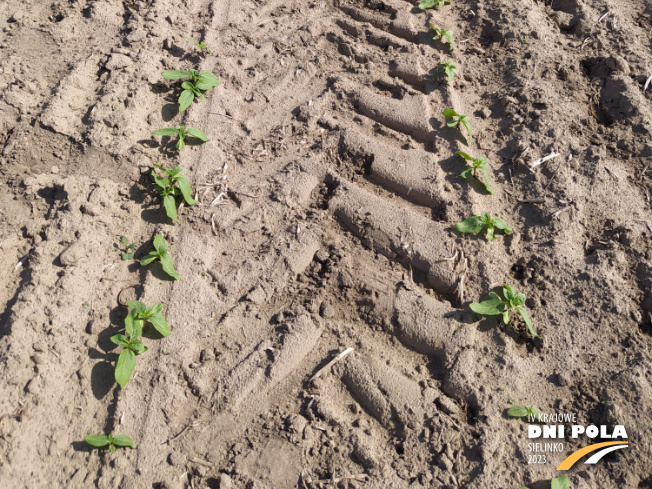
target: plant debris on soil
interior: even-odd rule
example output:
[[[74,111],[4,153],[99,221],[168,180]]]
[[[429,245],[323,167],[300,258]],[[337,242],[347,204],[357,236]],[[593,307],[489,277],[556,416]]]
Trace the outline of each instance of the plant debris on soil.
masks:
[[[553,477],[569,476],[571,488],[651,488],[652,324],[652,4],[646,0],[458,0],[421,11],[418,0],[6,0],[0,3],[0,249],[2,253],[0,299],[0,479],[2,487],[141,488],[548,488]],[[507,414],[511,406],[535,406],[542,413],[576,413],[578,424],[627,428],[629,447],[609,454],[594,466],[579,462],[565,473],[555,469],[574,450],[609,439],[528,440],[528,422]],[[114,380],[120,348],[109,339],[122,331],[131,300],[162,305],[171,335],[149,337],[124,390]],[[196,205],[179,205],[176,223],[167,217],[151,175],[155,166],[184,169]],[[180,85],[161,78],[165,70],[209,70],[222,83],[179,113]],[[506,284],[523,294],[537,339],[518,313],[482,317],[469,309]],[[457,222],[484,213],[504,219],[513,231],[493,241],[454,230]],[[158,263],[139,267],[157,234],[170,246],[179,280],[171,280]],[[188,138],[184,152],[151,131],[181,125],[201,129],[209,141]],[[83,440],[114,434],[127,435],[137,449],[99,450]],[[466,165],[457,152],[487,158],[487,180],[461,177]],[[444,108],[466,115],[473,134],[447,125]],[[563,442],[561,451],[532,453],[529,442]],[[456,47],[434,40],[430,24],[450,32]],[[456,76],[444,77],[438,68],[452,61]]]

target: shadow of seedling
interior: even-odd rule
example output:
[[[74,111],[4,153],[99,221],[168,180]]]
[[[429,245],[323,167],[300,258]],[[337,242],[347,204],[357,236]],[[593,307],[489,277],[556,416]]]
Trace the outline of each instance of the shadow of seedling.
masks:
[[[103,361],[98,362],[93,366],[91,374],[91,387],[93,394],[96,399],[101,400],[108,394],[115,385],[114,373],[115,365],[118,359],[118,354],[113,352],[102,352],[92,347],[89,351],[89,357],[95,360],[99,359]],[[119,330],[116,328],[111,328],[114,332],[110,335],[118,334]],[[114,349],[118,346],[110,342]]]

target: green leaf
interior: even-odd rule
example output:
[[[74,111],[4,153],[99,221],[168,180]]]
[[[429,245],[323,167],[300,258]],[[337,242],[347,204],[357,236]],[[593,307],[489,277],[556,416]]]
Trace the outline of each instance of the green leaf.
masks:
[[[515,405],[517,406],[512,406],[508,411],[508,415],[514,417],[523,417],[527,416],[528,412],[528,408],[525,406],[519,405]]]
[[[135,366],[135,353],[129,349],[124,349],[120,354],[115,370],[115,379],[122,389],[127,383]]]
[[[528,314],[526,307],[523,305],[518,305],[516,307],[522,318],[526,324],[530,333],[536,338],[540,338],[540,337],[533,328],[532,322]]]
[[[180,280],[180,275],[175,271],[171,258],[167,255],[162,255],[160,259],[163,271],[176,280]]]
[[[472,174],[473,169],[469,167],[464,170],[460,174],[463,178],[468,179]]]
[[[196,205],[196,203],[192,196],[192,192],[191,187],[188,181],[185,177],[177,177],[177,183],[180,190],[186,203],[190,206]]]
[[[124,261],[133,259],[133,253],[123,253],[122,256],[122,260]]]
[[[463,221],[455,224],[455,229],[460,232],[465,233],[474,233],[480,231],[484,226],[484,222],[481,216],[471,216]]]
[[[505,309],[503,313],[503,323],[507,325],[509,322],[509,309]]]
[[[155,135],[168,136],[173,136],[178,134],[179,130],[175,128],[163,128],[151,132],[151,134]]]
[[[191,72],[187,71],[179,70],[173,70],[171,71],[166,71],[162,72],[163,79],[164,78],[170,80],[177,80],[191,77]]]
[[[187,128],[186,132],[187,134],[199,139],[204,142],[209,141],[208,137],[200,130],[195,128]]]
[[[456,49],[456,46],[453,40],[452,33],[452,31],[448,30],[443,30],[442,33],[444,36],[448,41],[450,43],[451,51]]]
[[[436,0],[423,0],[418,6],[419,9],[424,10],[429,8],[433,8],[436,4]]]
[[[108,436],[104,435],[89,435],[84,438],[85,442],[95,447],[104,447],[110,443]]]
[[[180,136],[180,137],[177,143],[176,144],[176,148],[180,151],[184,150],[185,148],[185,143],[184,138]]]
[[[118,334],[113,336],[109,339],[115,344],[124,347],[128,347],[129,343],[128,339],[123,335],[122,334]]]
[[[485,164],[482,164],[481,168],[485,176],[485,187],[487,191],[489,194],[493,194],[493,191],[489,183],[490,179],[488,170]],[[511,231],[512,230],[508,231],[511,232]]]
[[[170,185],[170,181],[167,179],[159,177],[155,174],[153,170],[152,171],[152,175],[156,185],[162,188],[163,189],[167,188]]]
[[[134,334],[132,337],[132,343],[136,338],[140,338],[143,333],[143,326],[145,326],[145,321],[144,321],[136,316],[136,313],[131,312],[134,316],[133,325],[134,330]]]
[[[446,123],[448,127],[457,127],[459,123],[459,121],[457,120],[452,120],[454,121],[449,121]]]
[[[529,409],[528,407],[528,414],[529,414],[538,421],[540,416],[542,413],[538,408],[534,407],[530,407]]]
[[[165,252],[169,250],[165,249],[161,248],[166,248],[165,244],[165,240],[161,234],[156,234],[153,240],[153,245],[156,250],[160,252],[163,251]]]
[[[469,305],[470,309],[478,314],[485,315],[497,315],[502,313],[499,307],[503,302],[500,298],[487,300],[480,303],[472,303]]]
[[[177,212],[176,203],[175,199],[173,195],[166,195],[163,200],[164,200],[164,207],[166,211],[166,215],[172,220],[174,221],[178,218]]]
[[[525,486],[521,486],[517,489],[529,489],[529,488]]]
[[[468,161],[474,161],[474,158],[462,151],[458,151],[454,154],[456,154]]]
[[[201,90],[205,91],[213,87],[216,87],[222,84],[213,73],[209,71],[202,71],[198,80],[197,79],[196,87]]]
[[[160,302],[159,302],[148,308],[148,312],[151,314],[160,313],[163,309],[164,305]]]
[[[514,305],[516,306],[524,304],[524,303],[526,299],[525,295],[523,293],[519,293],[514,295]]]
[[[490,221],[489,224],[484,223],[482,224],[486,226],[486,232],[485,236],[488,241],[492,241],[495,240],[494,233],[494,228]]]
[[[127,300],[126,302],[128,307],[131,309],[139,311],[143,311],[146,309],[146,305],[142,302],[137,300]]]
[[[179,112],[185,111],[192,103],[195,97],[194,93],[189,89],[187,89],[182,91],[178,100],[179,106]]]
[[[130,338],[135,338],[134,331],[134,311],[133,309],[129,311],[129,312],[125,318],[124,322],[125,324],[125,330],[127,334]],[[127,345],[121,345],[124,346],[129,346]]]
[[[471,129],[469,124],[467,121],[468,117],[462,117],[459,122],[460,122],[463,124],[467,131],[469,136],[469,141],[472,145],[473,143],[473,139]]]
[[[142,342],[139,340],[134,340],[130,342],[130,349],[137,355],[139,355],[147,351],[148,348],[144,346]]]
[[[561,477],[553,478],[551,481],[551,489],[570,489],[570,479],[566,476],[559,476]]]
[[[148,265],[157,259],[158,259],[159,255],[155,252],[151,252],[139,261],[141,266],[146,266]],[[167,196],[164,198],[164,202],[169,197],[174,201],[174,199],[172,196]]]
[[[443,111],[443,115],[446,117],[454,117],[458,116],[457,112],[453,109],[444,109]]]
[[[129,447],[133,449],[135,449],[136,448],[132,440],[129,436],[123,435],[115,435],[113,439],[113,443],[117,446],[122,447]]]
[[[171,333],[170,329],[163,315],[159,312],[153,314],[149,321],[153,326],[163,337],[167,337]]]
[[[512,232],[512,229],[507,225],[505,221],[500,218],[496,217],[495,216],[492,220],[493,225],[497,228],[501,230],[503,230],[508,234]]]

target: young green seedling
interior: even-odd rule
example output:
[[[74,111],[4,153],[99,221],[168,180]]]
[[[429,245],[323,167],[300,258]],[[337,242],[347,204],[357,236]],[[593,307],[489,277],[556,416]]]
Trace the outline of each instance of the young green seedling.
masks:
[[[158,191],[163,198],[164,207],[166,211],[167,216],[174,221],[177,219],[177,198],[181,196],[183,201],[190,206],[194,206],[196,202],[192,197],[191,187],[187,179],[182,174],[183,170],[180,166],[172,169],[167,169],[158,164],[153,165],[165,173],[166,178],[157,177],[155,170],[152,170],[152,176],[156,184]]]
[[[492,242],[495,238],[494,235],[495,229],[503,230],[506,234],[510,234],[512,230],[503,220],[497,217],[492,218],[486,211],[481,215],[472,216],[454,225],[457,232],[466,233],[476,233],[480,231],[484,228],[486,239]]]
[[[451,30],[446,30],[437,28],[433,24],[429,24],[429,27],[435,31],[434,40],[441,40],[442,44],[446,39],[450,46],[451,51],[456,49]]]
[[[570,489],[570,479],[566,476],[562,476],[555,478],[551,479],[551,486],[550,484],[551,489]],[[518,488],[521,489],[528,489],[525,485]]]
[[[436,7],[443,6],[447,4],[450,4],[450,0],[424,0],[418,5],[419,9],[424,10],[430,8]]]
[[[551,479],[551,489],[570,489],[570,479],[566,476],[562,476]]]
[[[441,64],[437,69],[437,72],[442,73],[447,77],[448,82],[451,82],[454,78],[455,74],[459,71],[452,59],[450,59],[445,63]]]
[[[472,145],[473,141],[472,133],[469,122],[469,118],[467,115],[459,114],[453,109],[444,109],[443,114],[445,117],[454,119],[457,118],[457,120],[447,121],[447,127],[457,127],[461,131],[462,125],[467,131],[469,136],[469,140]]]
[[[127,305],[130,311],[131,320],[135,322],[137,321],[141,323],[139,327],[141,330],[148,323],[152,325],[164,338],[170,335],[170,329],[165,318],[162,314],[163,304],[159,302],[150,307],[139,301],[132,301],[127,301]]]
[[[171,259],[168,253],[171,250],[165,244],[164,238],[159,234],[153,239],[154,250],[150,251],[140,262],[141,266],[146,266],[156,260],[160,261],[163,271],[176,280],[180,279],[180,275],[176,272]]]
[[[125,435],[90,435],[85,437],[85,442],[94,447],[102,448],[108,446],[108,451],[111,452],[115,451],[117,447],[128,447],[134,449],[136,448],[131,438]]]
[[[185,140],[186,136],[192,136],[204,142],[209,141],[208,137],[199,129],[189,128],[182,124],[178,124],[175,128],[164,128],[150,132],[154,135],[169,136],[177,136],[180,137],[175,147],[180,151],[185,148]]]
[[[124,261],[133,259],[135,247],[135,244],[131,244],[127,245],[127,240],[125,236],[122,236],[121,241],[121,243],[123,247],[122,260]]]
[[[140,355],[148,350],[138,338],[142,335],[143,321],[135,319],[131,310],[125,319],[125,335],[121,334],[114,335],[109,339],[115,344],[123,347],[116,364],[114,376],[117,383],[124,389],[135,367],[136,359],[136,355]]]
[[[211,54],[211,51],[209,47],[202,41],[200,42],[182,35],[181,36],[181,37],[195,44],[202,54],[203,54],[205,50],[208,54]]]
[[[471,303],[470,308],[475,312],[482,315],[498,315],[502,314],[504,324],[508,324],[509,320],[509,314],[511,310],[516,309],[519,313],[526,324],[531,334],[536,338],[540,338],[533,328],[531,320],[524,304],[526,299],[525,295],[521,293],[515,294],[510,286],[504,284],[503,289],[504,300],[499,297],[495,292],[488,292],[491,299],[478,303]]]
[[[181,85],[183,89],[178,100],[180,106],[178,112],[182,112],[191,105],[195,97],[201,98],[205,97],[203,93],[213,87],[218,87],[221,83],[212,72],[205,70],[200,72],[194,69],[189,71],[180,70],[166,71],[162,72],[162,76],[166,79],[171,80],[184,80]]]
[[[489,172],[487,167],[488,163],[488,159],[485,157],[474,158],[462,151],[457,151],[455,154],[459,155],[467,161],[470,161],[472,166],[466,168],[460,174],[463,178],[468,179],[471,174],[474,178],[478,179],[477,171],[480,170],[484,173],[486,182],[484,183],[486,189],[489,194],[493,194],[493,191],[490,186],[489,181]]]
[[[528,418],[525,420],[529,422],[534,422],[538,421],[541,412],[538,408],[534,407],[528,407],[520,405],[516,405],[511,407],[508,411],[508,415],[514,417],[524,418]]]

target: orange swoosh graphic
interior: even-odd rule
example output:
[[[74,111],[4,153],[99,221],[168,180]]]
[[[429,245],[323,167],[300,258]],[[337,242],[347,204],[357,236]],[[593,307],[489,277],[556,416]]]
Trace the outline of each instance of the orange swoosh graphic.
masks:
[[[618,445],[627,445],[629,442],[617,441],[612,442],[604,442],[587,446],[575,452],[569,456],[558,466],[556,470],[569,470],[579,459],[588,454],[601,448],[609,446]]]

